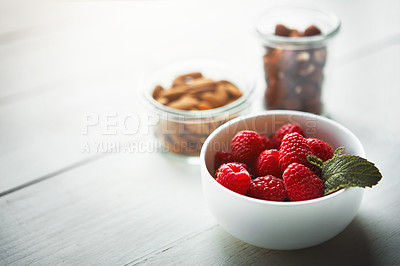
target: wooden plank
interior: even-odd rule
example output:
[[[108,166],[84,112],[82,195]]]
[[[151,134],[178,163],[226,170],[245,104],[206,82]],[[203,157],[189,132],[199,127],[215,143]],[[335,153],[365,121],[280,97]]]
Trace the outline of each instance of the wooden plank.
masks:
[[[347,93],[348,86],[334,91],[336,100],[347,94],[345,109],[336,108],[333,101],[329,106],[333,117],[344,123],[363,140],[369,158],[375,158],[384,175],[384,180],[376,188],[366,191],[363,203],[356,220],[341,235],[323,245],[306,250],[287,252],[268,251],[252,247],[233,238],[219,228],[204,205],[201,193],[198,168],[162,158],[158,153],[134,153],[114,155],[0,198],[0,237],[0,261],[4,264],[112,264],[137,263],[152,264],[164,263],[189,264],[205,263],[238,264],[242,262],[259,263],[294,263],[319,264],[328,258],[333,264],[342,262],[374,264],[398,264],[397,245],[399,238],[399,221],[397,217],[397,206],[400,196],[396,191],[400,181],[396,178],[399,171],[398,158],[395,148],[399,142],[390,138],[380,139],[381,146],[375,147],[377,136],[398,132],[398,126],[376,128],[374,123],[364,124],[364,106],[353,96],[371,89],[376,84],[369,82],[376,78],[392,80],[392,86],[385,88],[385,92],[395,96],[398,84],[392,72],[382,67],[376,68],[373,63],[378,61],[388,67],[393,61],[393,52],[399,51],[397,46],[346,66],[337,76],[346,79],[348,74],[358,82],[372,87],[350,86],[359,92]],[[375,93],[364,93],[367,100],[377,97]],[[398,113],[387,113],[387,121],[394,119]],[[366,75],[370,69],[374,69],[376,76]],[[344,252],[345,258],[335,255],[337,251]],[[395,69],[397,62],[391,65]],[[394,111],[394,105],[388,109]]]
[[[331,10],[341,18],[342,22],[342,26],[339,34],[332,43],[331,52],[335,54],[331,59],[338,64],[350,63],[354,60],[367,56],[384,48],[387,44],[392,45],[399,41],[399,32],[394,25],[400,25],[400,18],[396,14],[400,9],[400,3],[397,1],[366,2],[360,1],[354,1],[349,8],[341,2],[335,1],[329,1],[326,3],[321,3],[321,7]],[[376,18],[369,21],[372,16]]]
[[[364,223],[371,217],[363,217],[359,215],[343,232],[331,240],[318,246],[305,249],[289,251],[278,251],[259,248],[245,243],[233,237],[218,226],[211,227],[200,234],[190,237],[172,247],[161,249],[149,256],[141,260],[131,261],[133,265],[224,265],[345,265],[399,265],[400,259],[397,250],[398,238],[394,237],[388,233],[384,234],[380,233],[379,241],[374,241],[374,235],[369,230],[374,227],[379,227],[379,223],[369,224]],[[384,235],[388,240],[382,239]],[[394,229],[393,225],[389,228]]]
[[[395,45],[390,48],[385,49],[371,56],[356,61],[339,69],[331,74],[328,78],[326,85],[324,97],[327,111],[332,117],[350,128],[359,136],[361,141],[366,145],[366,154],[379,163],[386,164],[388,153],[393,155],[397,153],[396,147],[389,143],[398,143],[400,139],[397,137],[400,133],[400,128],[395,122],[399,113],[397,106],[397,101],[400,97],[400,78],[398,74],[400,67],[399,59],[400,57],[400,49],[399,45]]]
[[[43,25],[56,24],[66,18],[68,14],[68,7],[61,1],[38,0],[34,2],[27,0],[2,0],[0,3],[0,41],[2,34],[6,35],[10,33],[19,31],[23,34],[25,34],[24,29],[33,29],[42,27]]]
[[[125,127],[124,118],[131,116],[137,120],[127,119],[126,127],[135,129],[142,120],[141,126],[146,126],[147,116],[142,106],[143,100],[133,84],[128,80],[119,79],[115,77],[108,77],[101,72],[96,79],[80,80],[46,91],[42,95],[25,99],[16,103],[0,107],[0,163],[3,167],[0,167],[0,192],[4,192],[14,187],[44,176],[85,159],[103,153],[111,153],[103,150],[97,151],[93,149],[85,152],[85,146],[88,142],[92,146],[97,143],[137,141],[146,136],[146,128],[138,134],[127,135],[122,131]],[[106,130],[108,116],[115,116],[109,120],[118,123],[111,135]],[[90,126],[90,130],[85,134],[87,127],[91,122],[86,119],[98,119],[98,123],[94,126]]]
[[[198,167],[170,161],[156,153],[148,152],[112,156],[90,164],[48,180],[0,198],[0,240],[0,265],[41,265],[46,264],[61,265],[107,265],[126,264],[134,259],[153,252],[170,243],[197,233],[215,224],[214,220],[206,209],[202,197]]]
[[[98,169],[77,175],[84,182],[63,191],[69,185],[70,175],[60,183],[50,180],[44,182],[45,188],[40,189],[35,185],[2,198],[1,229],[1,258],[4,263],[28,264],[57,263],[76,264],[83,261],[98,263],[124,263],[133,261],[168,246],[177,239],[185,239],[194,235],[202,228],[198,223],[211,218],[204,219],[204,209],[198,217],[185,205],[182,209],[193,216],[193,220],[177,220],[168,217],[167,211],[163,212],[161,220],[169,224],[166,228],[170,232],[164,232],[161,225],[150,219],[157,216],[157,207],[163,206],[161,201],[152,201],[153,197],[143,197],[151,202],[151,211],[145,213],[136,204],[132,210],[127,206],[130,196],[127,192],[122,193],[122,199],[117,198],[123,189],[109,180],[92,189],[97,180],[85,181],[86,176],[99,176]],[[66,85],[62,82],[57,90],[47,90],[41,95],[33,95],[1,108],[1,188],[6,189],[47,174],[85,158],[81,151],[86,139],[91,141],[100,135],[96,134],[87,139],[81,135],[83,116],[97,111],[105,116],[116,110],[144,112],[142,108],[135,109],[139,102],[133,101],[136,91],[131,90],[135,81],[127,80],[129,70],[123,70],[119,83],[115,79],[80,82]],[[386,126],[397,119],[397,108],[398,90],[392,88],[399,84],[397,77],[398,64],[393,63],[398,54],[398,50],[389,49],[378,53],[372,57],[347,66],[339,76],[332,74],[336,81],[335,86],[327,89],[329,98],[338,101],[327,101],[327,106],[333,117],[351,128],[361,139],[366,146],[368,157],[376,162],[383,171],[386,178],[380,186],[366,194],[363,207],[367,205],[374,208],[361,209],[362,221],[372,216],[381,208],[380,217],[361,227],[367,231],[365,239],[380,254],[374,253],[381,262],[398,262],[398,257],[393,257],[393,250],[398,239],[396,216],[386,216],[386,212],[396,213],[397,209],[392,205],[399,200],[391,197],[387,208],[379,204],[384,194],[393,194],[393,181],[398,171],[398,154],[393,143],[398,143],[398,127]],[[130,224],[108,231],[109,226],[119,227],[121,220],[131,220],[133,216],[141,217],[133,225],[147,233],[151,238],[161,234],[161,239],[148,242],[143,233],[137,242],[136,229],[129,228]],[[23,58],[16,60],[12,58],[5,63],[11,65],[16,62],[12,78],[8,84],[25,89],[28,79],[22,78],[18,86],[18,66],[23,66]],[[130,61],[129,66],[136,70],[138,63],[133,62],[135,53],[126,52],[131,42],[123,46],[125,53],[118,53],[116,59],[112,61],[116,66],[124,60]],[[187,44],[193,44],[192,48],[209,45],[212,41],[198,41],[194,34],[187,29],[177,33],[188,33],[192,40],[177,47],[185,51]],[[222,241],[226,249],[219,249],[215,257],[207,257],[208,249],[202,253],[209,263],[217,258],[234,262],[221,255],[232,247],[231,240]],[[146,161],[159,162],[152,155],[137,158],[138,164],[131,166],[136,169]],[[42,82],[53,82],[44,78],[49,66],[41,70],[40,79],[31,82],[41,88]],[[371,111],[370,104],[358,101],[360,94],[369,101],[385,107]],[[35,59],[40,58],[45,51],[39,49],[38,53],[33,55],[28,68],[22,69],[28,71]],[[179,180],[183,175],[161,164],[159,169],[172,172]],[[156,51],[150,61],[155,62],[168,48]],[[96,224],[89,215],[97,216],[108,222]],[[219,37],[221,41],[236,41],[237,35],[226,38]],[[98,207],[103,202],[100,198],[111,199],[111,204]],[[179,200],[169,195],[170,199],[165,202],[172,204]],[[237,49],[231,47],[226,56],[231,56]],[[256,54],[249,53],[237,58],[248,56],[257,59]],[[150,47],[155,48],[157,39],[153,37]],[[173,225],[185,229],[177,234]],[[100,53],[100,49],[86,58],[93,58]],[[54,201],[63,194],[68,200]],[[184,216],[184,212],[174,210],[173,214]],[[158,188],[150,193],[155,197],[159,194]],[[104,190],[110,193],[105,196],[96,190]],[[247,248],[236,252],[245,256]],[[112,36],[122,36],[126,29]],[[114,47],[112,43],[107,46],[111,51]],[[111,192],[105,188],[116,186]],[[379,94],[371,88],[380,88]],[[169,260],[176,261],[175,257],[171,255]],[[187,255],[182,261],[192,259]],[[197,225],[188,229],[190,223]],[[202,201],[196,198],[191,203]],[[343,94],[348,96],[341,102]],[[374,15],[369,9],[366,14]],[[223,45],[216,50],[223,51]],[[145,189],[152,185],[138,187]],[[87,194],[94,195],[87,200]],[[168,61],[163,56],[160,61]],[[78,188],[90,187],[82,191]],[[212,221],[204,227],[212,226]],[[126,212],[123,216],[117,211]],[[64,70],[67,77],[70,72]],[[9,90],[11,96],[15,90]],[[381,258],[387,255],[387,260]],[[121,207],[114,210],[116,205]],[[371,249],[365,248],[366,253]],[[355,11],[350,9],[349,14]]]

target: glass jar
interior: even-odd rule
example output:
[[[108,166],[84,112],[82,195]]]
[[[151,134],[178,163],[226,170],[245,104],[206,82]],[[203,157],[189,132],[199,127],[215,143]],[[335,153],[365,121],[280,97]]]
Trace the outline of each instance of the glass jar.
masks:
[[[267,109],[284,109],[304,111],[317,114],[321,114],[323,110],[323,105],[321,97],[328,52],[328,43],[339,31],[341,24],[339,18],[335,15],[331,13],[314,9],[289,7],[283,8],[273,8],[263,15],[257,22],[256,30],[265,48],[265,54],[263,58],[265,75],[267,86],[265,93],[265,101]],[[299,37],[292,37],[275,35],[275,31],[276,25],[283,25],[290,29],[295,29],[293,36],[301,36]],[[316,26],[321,32],[321,34],[310,36],[302,36],[297,32],[303,32],[310,26]]]
[[[250,100],[256,85],[252,83],[253,79],[245,74],[245,71],[239,71],[232,68],[232,65],[222,62],[214,60],[189,60],[167,65],[152,72],[146,79],[144,96],[154,115],[158,116],[158,122],[154,129],[154,135],[160,142],[163,148],[162,150],[165,155],[193,164],[198,163],[201,148],[208,135],[224,123],[232,119],[249,112],[250,108]],[[170,88],[173,80],[180,75],[193,72],[201,72],[204,77],[215,81],[226,80],[231,82],[237,86],[242,93],[242,96],[236,100],[226,105],[213,109],[189,111],[191,110],[180,110],[166,106],[155,100],[152,96],[153,89],[159,84],[164,88]],[[231,147],[222,147],[222,149],[228,149]]]

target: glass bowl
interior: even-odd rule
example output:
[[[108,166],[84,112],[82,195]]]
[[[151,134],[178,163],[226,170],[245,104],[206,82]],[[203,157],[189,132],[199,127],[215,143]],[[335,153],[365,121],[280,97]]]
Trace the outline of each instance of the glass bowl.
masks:
[[[156,116],[158,120],[157,124],[154,128],[154,134],[161,144],[163,153],[168,156],[196,165],[199,161],[199,156],[202,146],[208,135],[221,125],[232,119],[249,112],[251,105],[250,101],[255,89],[254,78],[251,78],[249,73],[236,69],[230,64],[221,61],[213,60],[188,60],[170,64],[153,71],[146,79],[144,97],[151,110],[152,114]],[[211,79],[215,81],[226,80],[237,86],[243,95],[234,101],[221,107],[207,110],[195,110],[195,111],[175,109],[162,104],[155,100],[152,95],[154,89],[158,84],[164,88],[170,88],[174,79],[180,75],[194,72],[201,72],[205,78]]]

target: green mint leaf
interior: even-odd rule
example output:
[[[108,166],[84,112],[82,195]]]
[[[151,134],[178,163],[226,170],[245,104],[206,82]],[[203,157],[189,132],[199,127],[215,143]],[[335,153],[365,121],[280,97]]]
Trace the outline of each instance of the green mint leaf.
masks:
[[[331,159],[326,161],[323,166],[321,174],[325,186],[324,195],[329,194],[338,190],[341,188],[356,187],[371,187],[376,184],[381,180],[382,176],[378,168],[374,164],[363,158],[353,155],[336,155]]]
[[[332,156],[342,155],[342,154],[345,149],[345,147],[339,147],[334,151],[334,155]]]
[[[307,158],[308,162],[309,162],[320,172],[322,171],[323,163],[324,163],[322,159],[319,158],[314,155],[310,155],[312,154],[308,155]]]

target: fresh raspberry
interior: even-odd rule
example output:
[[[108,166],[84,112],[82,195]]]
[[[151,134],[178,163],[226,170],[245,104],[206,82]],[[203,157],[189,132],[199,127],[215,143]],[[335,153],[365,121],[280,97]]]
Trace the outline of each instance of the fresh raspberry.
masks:
[[[263,145],[263,150],[270,149],[272,149],[274,147],[272,142],[267,136],[260,134],[260,137],[262,141]]]
[[[289,201],[299,201],[312,199],[317,198],[323,196],[324,188],[323,181],[312,171],[307,167],[301,164],[297,163],[291,163],[286,169],[283,173],[283,178],[284,182],[288,195]]]
[[[257,158],[255,162],[253,170],[254,170],[254,174],[258,177],[264,176],[267,175],[272,175],[276,177],[281,177],[282,175],[282,171],[279,165],[279,151],[275,149],[269,149],[271,150],[266,150],[261,153]]]
[[[234,160],[233,154],[229,151],[223,150],[216,153],[214,158],[214,169],[218,169],[221,165],[229,162],[233,162]]]
[[[332,158],[333,156],[334,151],[331,145],[319,139],[313,138],[307,138],[307,141],[310,147],[313,154],[324,161],[326,161]]]
[[[231,145],[231,149],[235,159],[235,161],[244,163],[251,166],[257,157],[262,151],[263,145],[261,138],[259,134],[253,131],[241,131],[236,134],[232,140]]]
[[[242,166],[250,173],[249,168],[245,163],[236,162],[234,163],[238,164]]]
[[[251,181],[250,175],[246,169],[240,164],[234,163],[227,163],[220,166],[217,171],[216,176],[216,181],[225,187],[237,193],[244,195],[247,191],[250,185],[250,179]]]
[[[271,175],[266,175],[268,176],[259,177],[253,180],[251,180],[249,189],[248,190],[247,195],[251,197],[265,200],[278,201],[282,201],[287,198],[287,194],[285,186],[282,179],[276,177]]]
[[[247,165],[243,163],[237,162],[230,162],[241,166],[250,174],[251,179],[252,178],[253,178],[251,174]],[[215,172],[214,178],[217,178],[217,175],[220,167],[219,166]],[[223,165],[222,163],[220,166]],[[226,164],[225,162],[224,164]]]
[[[287,166],[294,162],[302,164],[308,167],[313,166],[308,162],[307,157],[308,155],[312,154],[311,148],[310,148],[306,139],[300,134],[295,132],[296,133],[291,133],[286,135],[282,140],[281,147],[279,151],[280,154],[279,163],[282,170],[286,169]]]
[[[280,127],[271,138],[271,140],[275,148],[279,149],[281,144],[281,142],[284,136],[287,134],[296,132],[302,135],[304,135],[303,131],[299,124],[295,123],[289,123]]]

